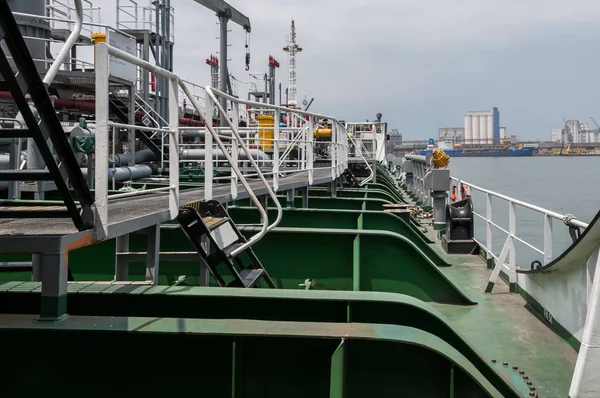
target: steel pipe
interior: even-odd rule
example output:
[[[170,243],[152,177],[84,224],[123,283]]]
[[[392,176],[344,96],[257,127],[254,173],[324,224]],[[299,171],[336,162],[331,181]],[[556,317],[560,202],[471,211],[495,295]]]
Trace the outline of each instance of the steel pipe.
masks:
[[[115,182],[120,182],[139,179],[149,177],[152,173],[152,168],[147,165],[138,165],[127,167],[127,166],[111,168],[108,169],[108,180],[110,181],[114,178]],[[84,176],[87,176],[88,168],[81,168],[82,172]]]
[[[149,149],[143,149],[145,150],[135,151],[135,164],[139,165],[146,162],[158,160],[158,157]],[[112,160],[114,166],[118,167],[127,165],[132,158],[132,153],[126,154],[115,154]]]
[[[180,151],[180,160],[201,160],[205,159],[206,153],[206,149],[184,149]],[[262,161],[271,160],[269,156],[265,153],[259,150],[255,149],[248,150],[254,159]],[[220,148],[212,152],[213,159],[216,157],[217,160],[227,160],[227,157]],[[248,160],[248,156],[243,149],[238,149],[238,159],[243,160]]]

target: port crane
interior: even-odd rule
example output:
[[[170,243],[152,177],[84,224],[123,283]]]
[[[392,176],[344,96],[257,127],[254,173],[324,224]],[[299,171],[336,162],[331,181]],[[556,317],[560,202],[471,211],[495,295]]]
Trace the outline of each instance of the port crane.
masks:
[[[562,144],[563,144],[560,150],[559,155],[570,155],[571,145],[573,141],[573,135],[570,128],[569,128],[567,123],[566,118],[563,117],[564,124],[564,128],[562,130]],[[562,152],[566,150],[566,154]]]

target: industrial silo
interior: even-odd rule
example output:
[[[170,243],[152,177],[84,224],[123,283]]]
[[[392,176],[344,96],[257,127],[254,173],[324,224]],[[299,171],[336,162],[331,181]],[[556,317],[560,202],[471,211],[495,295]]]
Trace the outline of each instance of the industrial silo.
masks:
[[[479,143],[482,144],[486,144],[487,142],[487,125],[488,127],[487,120],[487,115],[483,114],[479,116],[479,121],[480,125],[479,132],[480,136]]]
[[[494,142],[494,125],[493,114],[491,114],[486,117],[487,121],[487,144],[493,144]]]
[[[464,143],[467,144],[472,143],[473,136],[472,121],[472,116],[469,114],[467,114],[464,119],[464,126],[465,130],[464,137]]]
[[[480,136],[480,123],[479,119],[480,119],[479,115],[473,114],[472,115],[472,132],[473,136],[472,139],[471,144],[479,144]]]

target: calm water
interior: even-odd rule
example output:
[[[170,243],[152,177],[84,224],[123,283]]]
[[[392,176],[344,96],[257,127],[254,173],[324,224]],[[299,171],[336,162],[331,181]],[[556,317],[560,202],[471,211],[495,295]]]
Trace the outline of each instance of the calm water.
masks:
[[[479,186],[563,214],[571,213],[578,219],[589,223],[600,209],[600,157],[528,157],[516,158],[501,157],[497,158],[452,158],[450,164],[451,175]],[[538,248],[543,249],[543,215],[517,206],[517,236]],[[559,220],[553,220],[554,238],[553,258],[557,256],[571,243],[566,226]],[[508,202],[498,199],[493,199],[493,220],[504,228],[508,230]],[[517,244],[517,260],[519,265],[528,266],[535,259],[542,261],[542,256],[523,244]],[[506,238],[504,232],[494,229],[494,237],[493,252],[498,255]],[[485,198],[480,194],[473,192],[475,211],[485,215]],[[476,237],[485,239],[485,225],[476,219],[475,228]]]

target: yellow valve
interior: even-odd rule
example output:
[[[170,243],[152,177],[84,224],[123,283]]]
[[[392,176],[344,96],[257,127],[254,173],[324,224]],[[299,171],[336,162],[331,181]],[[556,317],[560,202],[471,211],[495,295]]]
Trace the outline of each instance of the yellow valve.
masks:
[[[448,166],[450,159],[448,155],[442,150],[437,148],[433,150],[432,155],[432,159],[435,166],[435,168],[444,168]]]

